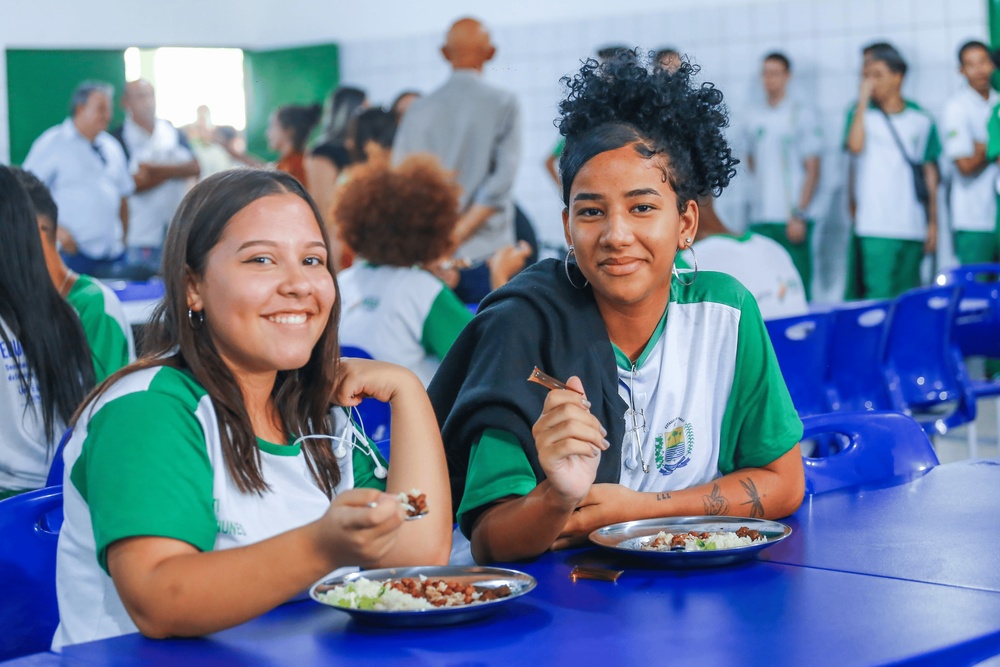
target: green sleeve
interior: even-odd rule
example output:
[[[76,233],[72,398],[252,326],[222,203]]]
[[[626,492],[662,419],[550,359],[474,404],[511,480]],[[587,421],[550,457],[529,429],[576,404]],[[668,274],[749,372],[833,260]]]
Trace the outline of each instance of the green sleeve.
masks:
[[[772,462],[792,449],[802,438],[803,428],[784,381],[772,346],[756,302],[748,294],[741,307],[735,371],[731,391],[722,420],[719,465],[720,473],[727,474],[742,468],[760,467]]]
[[[424,323],[421,340],[421,344],[426,351],[439,359],[443,359],[463,329],[472,319],[473,315],[466,306],[453,291],[445,286],[441,290],[435,299]]]
[[[560,158],[565,148],[565,137],[561,137],[556,144],[553,149],[551,153],[551,157],[558,159]]]
[[[91,350],[96,379],[98,383],[131,362],[134,357],[129,338],[119,322],[107,312],[104,293],[98,285],[93,284],[90,278],[82,275],[76,283],[67,298],[78,314]]]
[[[932,121],[923,159],[923,163],[936,162],[939,158],[942,152],[942,146],[936,126]]]
[[[991,162],[1000,157],[1000,105],[997,105],[993,110],[990,116],[988,123],[987,158]]]
[[[147,391],[123,396],[107,403],[89,420],[81,454],[71,470],[71,482],[86,502],[90,512],[99,564],[106,570],[106,550],[114,541],[135,536],[158,536],[187,542],[202,551],[213,550],[218,531],[213,502],[213,473],[200,423],[188,406],[178,399],[161,393]]]
[[[846,150],[847,146],[847,142],[850,131],[856,112],[856,105],[853,105],[848,111],[842,139],[842,147]]]
[[[457,515],[459,526],[465,536],[471,539],[471,529],[480,513],[493,503],[508,496],[524,496],[531,492],[538,483],[529,461],[516,437],[509,432],[497,429],[487,429],[471,449],[465,491]]]
[[[374,488],[382,491],[386,491],[386,479],[376,477],[375,472],[376,467],[373,458],[358,448],[354,446],[352,457],[354,480],[354,488]],[[373,441],[365,436],[372,452],[387,470],[388,464]]]

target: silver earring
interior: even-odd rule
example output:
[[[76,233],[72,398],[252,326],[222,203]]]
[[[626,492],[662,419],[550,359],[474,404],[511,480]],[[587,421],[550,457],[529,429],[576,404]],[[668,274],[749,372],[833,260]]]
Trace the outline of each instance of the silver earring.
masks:
[[[194,311],[190,308],[188,311],[188,317],[190,328],[197,330],[202,327],[204,320],[204,311]]]
[[[690,239],[685,239],[689,244],[686,250],[690,252],[694,264],[694,268],[691,279],[686,282],[680,278],[680,273],[675,264],[672,268],[672,273],[675,279],[684,286],[691,286],[696,279],[698,272],[698,263],[696,255],[692,245],[690,245]]]
[[[570,274],[568,261],[571,255],[575,254],[574,246],[570,245],[568,251],[564,260],[564,268],[567,279],[572,286],[577,289],[583,289],[589,284],[589,280],[585,280],[584,284],[581,286],[577,286],[573,281]]]

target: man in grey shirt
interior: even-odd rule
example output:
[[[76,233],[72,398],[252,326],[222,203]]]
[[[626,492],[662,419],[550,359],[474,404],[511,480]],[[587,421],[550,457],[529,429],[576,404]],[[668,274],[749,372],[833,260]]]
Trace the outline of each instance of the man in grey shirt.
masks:
[[[520,155],[520,122],[517,101],[513,94],[481,81],[482,68],[496,54],[489,35],[479,22],[469,17],[453,23],[441,51],[453,68],[453,73],[445,84],[427,96],[413,102],[404,117],[393,144],[393,161],[397,164],[413,153],[430,153],[437,157],[443,167],[454,172],[462,191],[460,200],[461,214],[453,236],[455,258],[479,262],[486,260],[497,250],[514,243],[514,210],[512,190]],[[480,298],[488,289],[473,290]]]

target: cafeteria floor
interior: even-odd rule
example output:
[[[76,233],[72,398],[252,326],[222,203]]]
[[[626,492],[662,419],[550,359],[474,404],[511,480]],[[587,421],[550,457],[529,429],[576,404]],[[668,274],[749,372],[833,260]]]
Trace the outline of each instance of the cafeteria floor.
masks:
[[[977,439],[978,445],[977,458],[995,458],[1000,457],[1000,448],[998,448],[998,401],[995,397],[979,400],[977,407],[977,418],[975,422],[978,435]],[[949,430],[945,435],[937,436],[933,438],[935,450],[941,464],[951,463],[969,458],[969,454],[966,425]]]

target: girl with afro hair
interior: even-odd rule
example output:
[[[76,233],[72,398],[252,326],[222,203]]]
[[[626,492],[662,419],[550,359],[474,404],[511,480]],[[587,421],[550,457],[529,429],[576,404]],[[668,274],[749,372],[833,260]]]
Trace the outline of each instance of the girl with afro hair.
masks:
[[[560,105],[559,129],[567,142],[561,160],[564,234],[570,250],[564,261],[548,260],[530,267],[487,298],[446,357],[429,390],[443,434],[459,525],[479,563],[524,558],[582,542],[593,529],[621,521],[702,514],[768,518],[784,517],[798,509],[805,489],[799,444],[803,433],[754,298],[733,277],[718,273],[675,270],[675,255],[691,246],[698,227],[699,198],[719,194],[734,175],[735,160],[723,134],[728,118],[722,95],[712,84],[695,81],[696,69],[686,61],[674,72],[651,67],[648,58],[637,52],[624,52],[602,64],[589,59],[575,76],[563,80],[569,91]],[[567,382],[568,389],[548,389],[525,381],[535,367]]]
[[[341,187],[334,213],[343,240],[362,259],[338,275],[342,299],[341,344],[362,349],[374,358],[408,367],[427,385],[457,336],[473,316],[454,292],[430,272],[420,267],[446,255],[458,216],[458,186],[431,155],[413,155],[394,168],[380,161],[354,167],[351,179]]]

